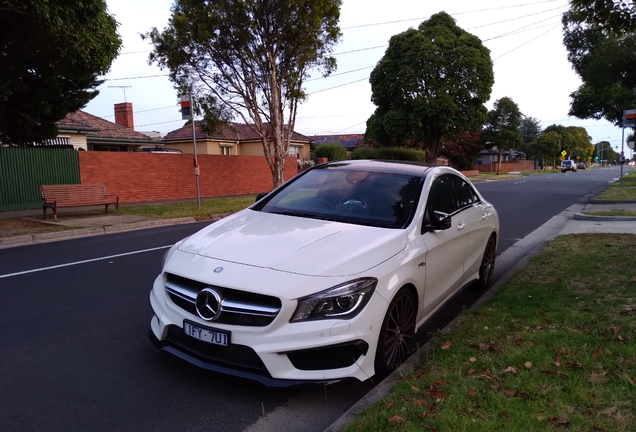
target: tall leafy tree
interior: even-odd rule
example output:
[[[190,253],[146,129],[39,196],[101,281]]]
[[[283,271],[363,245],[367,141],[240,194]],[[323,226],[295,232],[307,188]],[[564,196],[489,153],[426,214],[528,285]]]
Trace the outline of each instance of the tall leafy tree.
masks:
[[[499,154],[497,169],[497,175],[500,173],[503,151],[516,149],[520,147],[523,142],[523,137],[520,128],[522,115],[516,103],[510,97],[503,97],[494,102],[494,109],[488,112],[488,120],[483,133],[484,140],[491,146],[497,147]]]
[[[370,78],[372,93],[371,101],[378,107],[367,121],[367,137],[384,146],[412,146],[419,147],[426,151],[426,161],[434,163],[439,153],[443,136],[459,136],[458,130],[479,131],[485,121],[487,112],[484,103],[489,99],[494,79],[490,52],[482,43],[480,39],[457,26],[454,19],[444,11],[421,23],[417,29],[410,29],[391,38],[387,50],[372,72]]]
[[[97,87],[103,82],[98,78],[108,71],[121,46],[121,39],[117,32],[117,22],[108,12],[105,0],[0,0],[0,142],[23,144],[55,137],[57,133],[55,122],[85,105],[98,94]]]
[[[543,131],[540,136],[529,145],[529,152],[535,159],[552,161],[552,167],[556,167],[556,162],[561,151],[562,142],[562,135],[555,131]]]
[[[560,135],[561,139],[560,142],[561,148],[558,150],[560,155],[562,151],[566,151],[566,157],[572,153],[573,147],[572,139],[568,130],[565,126],[561,125],[552,124],[544,129],[544,132],[555,132]]]
[[[636,86],[636,28],[629,31],[614,31],[609,27],[601,26],[589,21],[580,11],[572,10],[563,15],[564,44],[568,52],[568,59],[582,81],[582,85],[570,95],[571,99],[570,115],[582,118],[605,119],[618,126],[622,126],[622,111],[636,107],[636,95],[633,90]]]
[[[283,1],[259,0],[221,0],[213,1],[191,0],[175,0],[168,25],[162,32],[153,27],[144,37],[149,37],[155,47],[148,60],[170,70],[170,78],[180,92],[193,92],[199,106],[203,106],[208,120],[226,121],[232,117],[240,117],[261,139],[265,155],[272,173],[274,187],[284,182],[285,159],[288,153],[290,138],[295,125],[298,104],[307,98],[303,84],[312,69],[320,69],[325,76],[335,69],[336,63],[331,54],[333,46],[341,35],[338,24],[341,0],[287,0]]]
[[[608,30],[619,31],[633,31],[636,27],[636,2],[633,0],[570,0],[572,11],[577,14],[579,20],[584,21],[588,23]]]
[[[523,142],[521,148],[522,152],[528,153],[528,145],[537,138],[541,134],[542,130],[539,120],[533,117],[522,115],[520,129],[523,138]]]
[[[566,127],[571,144],[569,157],[574,160],[584,162],[589,162],[594,152],[594,147],[591,141],[592,139],[584,127],[570,126]]]

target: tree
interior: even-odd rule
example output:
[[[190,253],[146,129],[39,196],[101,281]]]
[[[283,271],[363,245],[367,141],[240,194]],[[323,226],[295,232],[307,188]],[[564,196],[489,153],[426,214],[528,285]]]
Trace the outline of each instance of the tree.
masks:
[[[562,137],[557,131],[544,131],[538,138],[529,145],[529,152],[534,158],[542,160],[552,160],[552,166],[555,167],[557,159],[561,151],[562,142],[561,144]]]
[[[619,154],[615,152],[611,145],[608,141],[601,141],[594,146],[594,153],[598,158],[600,163],[603,163],[605,161],[609,161],[618,160]]]
[[[443,154],[457,163],[457,168],[461,170],[472,170],[474,167],[475,161],[478,156],[480,151],[485,148],[482,138],[482,134],[479,132],[467,132],[452,141],[444,141],[442,152]]]
[[[584,127],[570,126],[566,128],[566,130],[570,139],[571,144],[569,158],[578,161],[582,161],[589,162],[594,152],[594,147],[591,142],[591,138]]]
[[[483,133],[484,139],[490,146],[496,146],[499,152],[499,158],[497,166],[497,176],[500,173],[503,151],[516,149],[523,143],[523,137],[520,128],[522,115],[517,105],[511,98],[504,97],[494,102],[494,109],[488,112],[488,120]]]
[[[371,74],[372,102],[378,107],[367,121],[367,138],[374,140],[383,146],[413,146],[426,150],[426,161],[432,163],[436,161],[443,137],[455,135],[464,130],[479,131],[486,120],[487,110],[483,104],[489,99],[494,80],[490,52],[482,43],[480,39],[457,26],[454,19],[442,11],[421,23],[417,29],[410,29],[391,38],[386,52]]]
[[[202,106],[208,124],[226,121],[237,115],[260,137],[276,188],[284,181],[285,160],[288,153],[290,138],[294,128],[298,104],[307,98],[302,85],[312,69],[320,69],[326,76],[335,69],[336,63],[331,54],[332,48],[341,35],[338,25],[341,0],[292,0],[275,2],[262,0],[219,0],[212,2],[197,0],[176,0],[172,8],[172,14],[167,27],[162,32],[153,27],[144,37],[150,39],[154,46],[148,62],[170,69],[170,79],[181,93],[193,92],[197,106]]]
[[[636,27],[636,3],[632,0],[571,0],[571,9],[580,21],[597,26],[604,29],[616,31],[633,31]]]
[[[615,32],[610,29],[585,21],[576,11],[568,11],[563,17],[564,44],[568,52],[568,58],[583,84],[574,92],[570,94],[572,100],[569,114],[581,118],[605,119],[618,126],[622,126],[622,111],[636,106],[636,95],[633,90],[636,86],[636,35],[633,30],[629,32]]]
[[[98,94],[97,88],[103,81],[97,79],[107,72],[118,53],[121,43],[114,17],[108,14],[105,0],[60,0],[53,2],[45,0],[0,0],[0,142],[19,144],[37,142],[57,136],[56,122],[85,105]]]
[[[539,120],[533,117],[522,115],[520,127],[520,130],[523,138],[523,142],[521,148],[522,152],[528,153],[528,145],[533,141],[540,135],[542,131]]]

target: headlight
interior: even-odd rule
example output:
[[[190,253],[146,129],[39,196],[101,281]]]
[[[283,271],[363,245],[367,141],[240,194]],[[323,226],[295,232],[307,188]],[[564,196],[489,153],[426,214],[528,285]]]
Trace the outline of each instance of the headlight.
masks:
[[[297,308],[289,322],[294,322],[335,318],[340,319],[350,319],[357,315],[369,301],[374,290],[377,284],[377,278],[362,278],[333,287],[310,296],[299,299]]]

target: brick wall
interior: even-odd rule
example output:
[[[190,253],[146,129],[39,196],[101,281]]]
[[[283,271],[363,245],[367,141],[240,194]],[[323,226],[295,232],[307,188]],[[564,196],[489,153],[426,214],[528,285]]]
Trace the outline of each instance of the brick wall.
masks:
[[[107,192],[119,195],[121,202],[128,203],[188,199],[196,198],[196,183],[194,173],[192,155],[103,152],[79,152],[80,172],[81,183],[102,183],[106,185]],[[200,195],[204,198],[208,197],[252,194],[271,190],[273,186],[271,172],[265,158],[261,156],[198,155],[198,161],[200,168]],[[289,157],[286,164],[285,180],[290,178],[297,173],[297,158]]]
[[[508,173],[506,172],[534,171],[534,160],[522,160],[520,161],[509,161],[501,163],[501,172]],[[498,162],[493,162],[490,164],[476,164],[474,168],[482,172],[497,172],[497,166]]]

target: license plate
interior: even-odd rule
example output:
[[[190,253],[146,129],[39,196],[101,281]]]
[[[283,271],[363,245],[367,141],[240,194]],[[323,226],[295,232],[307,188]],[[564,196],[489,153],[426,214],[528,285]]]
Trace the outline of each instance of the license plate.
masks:
[[[201,341],[217,345],[225,346],[229,346],[230,342],[230,333],[225,331],[209,328],[205,328],[191,323],[184,320],[183,327],[185,334]]]

